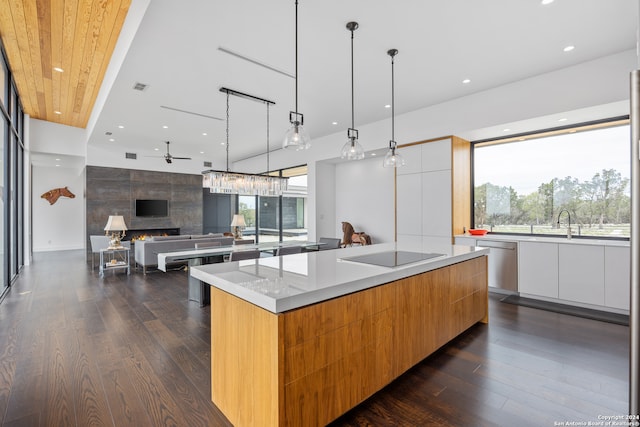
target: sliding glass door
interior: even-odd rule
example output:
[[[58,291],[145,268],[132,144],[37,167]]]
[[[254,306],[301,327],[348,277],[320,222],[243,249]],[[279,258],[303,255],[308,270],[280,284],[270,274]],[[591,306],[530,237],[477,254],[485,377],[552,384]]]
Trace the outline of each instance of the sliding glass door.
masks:
[[[307,169],[305,165],[304,169],[298,168],[283,171],[283,173],[289,173],[289,180],[288,189],[282,198],[282,240],[307,240]]]
[[[243,231],[244,238],[251,238],[255,239],[256,231],[256,196],[252,196],[240,195],[238,198],[238,213],[243,215],[245,219],[246,226]]]
[[[7,272],[8,261],[7,258],[7,245],[8,241],[7,236],[9,229],[6,219],[6,191],[3,191],[0,197],[0,282],[0,294],[1,296],[9,285],[9,278]],[[0,188],[6,188],[6,183],[8,179],[8,169],[5,161],[9,138],[9,124],[5,117],[0,115],[1,136],[0,153],[0,164],[3,165],[3,172],[0,176]]]
[[[24,133],[24,115],[17,90],[13,81],[3,48],[0,43],[0,163],[2,170],[0,177],[0,241],[0,295],[3,295],[13,279],[16,277],[24,263],[23,249],[24,245],[24,228],[22,219],[24,198],[24,147],[22,142]]]
[[[244,216],[246,226],[243,231],[243,238],[248,239],[253,239],[257,242],[274,242],[292,240],[307,241],[307,167],[306,165],[293,168],[273,171],[269,174],[289,178],[288,190],[281,196],[260,196],[238,195],[236,212]]]

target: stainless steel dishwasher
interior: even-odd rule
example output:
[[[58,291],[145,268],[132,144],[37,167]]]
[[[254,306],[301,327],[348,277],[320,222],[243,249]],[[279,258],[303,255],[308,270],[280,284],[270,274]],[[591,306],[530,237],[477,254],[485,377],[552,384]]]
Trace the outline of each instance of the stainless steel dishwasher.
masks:
[[[476,246],[490,248],[490,253],[488,263],[488,276],[489,286],[495,288],[496,291],[505,291],[502,293],[517,293],[518,289],[517,276],[518,278],[517,267],[517,243],[513,242],[497,241],[481,239],[476,239]]]

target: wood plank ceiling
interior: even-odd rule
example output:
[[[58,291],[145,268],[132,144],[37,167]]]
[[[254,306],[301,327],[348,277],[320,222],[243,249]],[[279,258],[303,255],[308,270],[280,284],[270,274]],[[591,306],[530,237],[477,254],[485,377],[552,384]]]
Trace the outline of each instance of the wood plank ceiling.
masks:
[[[129,7],[132,0],[0,0],[0,35],[25,112],[35,118],[82,128],[86,127]]]

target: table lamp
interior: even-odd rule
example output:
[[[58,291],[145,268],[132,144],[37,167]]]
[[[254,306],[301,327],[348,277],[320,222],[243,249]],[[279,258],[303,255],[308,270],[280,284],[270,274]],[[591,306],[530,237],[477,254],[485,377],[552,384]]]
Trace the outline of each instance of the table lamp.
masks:
[[[234,228],[232,229],[234,237],[237,240],[242,239],[242,228],[246,227],[245,219],[243,215],[241,214],[234,214],[232,222],[230,226]]]
[[[119,215],[110,215],[107,223],[104,229],[106,235],[110,236],[109,249],[118,249],[122,248],[121,239],[125,236],[125,232],[127,229],[123,216]]]

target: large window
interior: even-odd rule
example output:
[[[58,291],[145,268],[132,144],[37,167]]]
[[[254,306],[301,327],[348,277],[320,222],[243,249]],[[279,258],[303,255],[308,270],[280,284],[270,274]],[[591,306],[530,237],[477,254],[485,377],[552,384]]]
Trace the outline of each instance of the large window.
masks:
[[[238,212],[244,215],[247,226],[243,232],[244,236],[255,236],[256,241],[263,242],[294,240],[307,240],[307,212],[306,208],[307,186],[307,165],[270,172],[270,174],[289,178],[288,189],[282,197],[238,196]]]
[[[474,227],[487,229],[493,232],[562,235],[566,234],[570,216],[572,235],[614,238],[628,238],[630,234],[630,131],[626,120],[606,124],[590,125],[499,141],[478,142],[473,144],[474,172]]]

